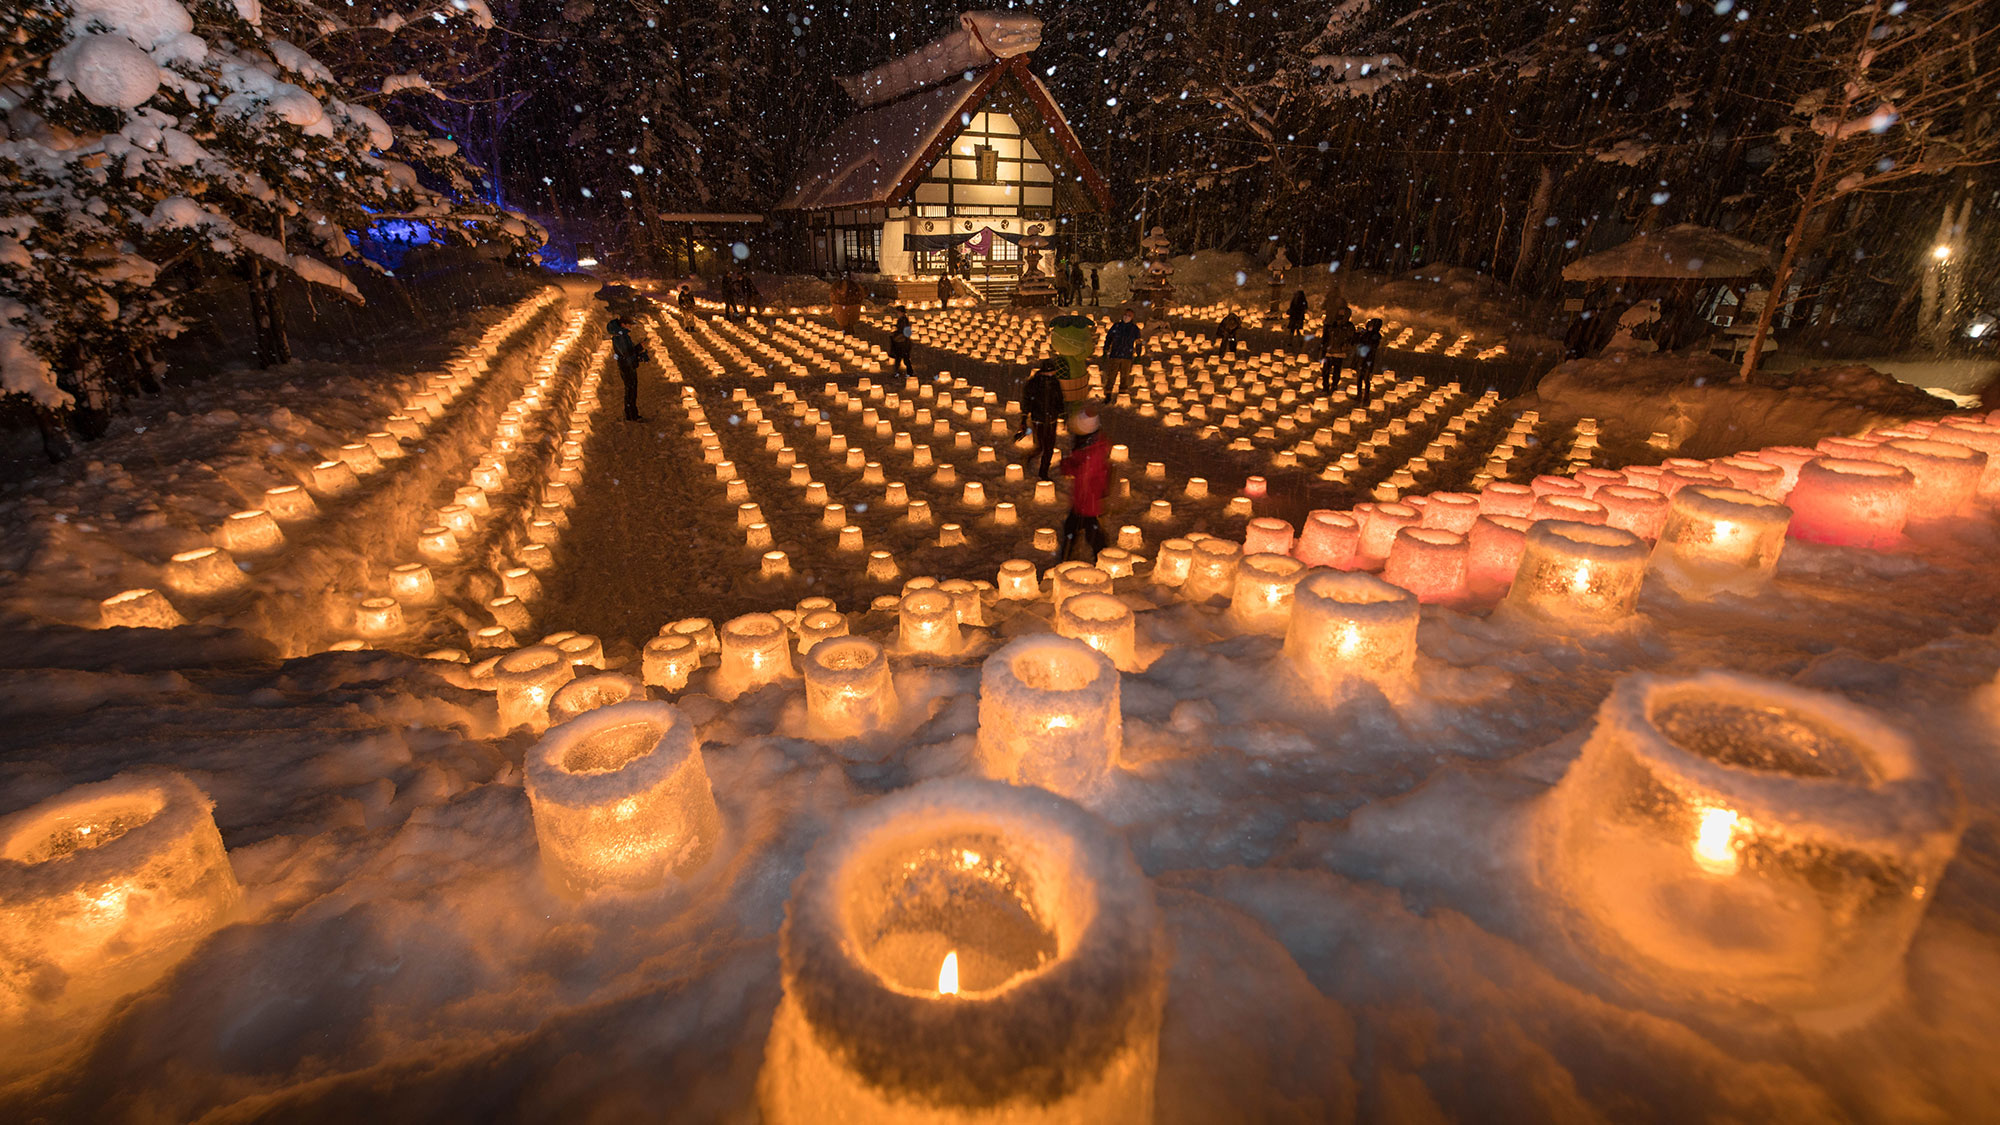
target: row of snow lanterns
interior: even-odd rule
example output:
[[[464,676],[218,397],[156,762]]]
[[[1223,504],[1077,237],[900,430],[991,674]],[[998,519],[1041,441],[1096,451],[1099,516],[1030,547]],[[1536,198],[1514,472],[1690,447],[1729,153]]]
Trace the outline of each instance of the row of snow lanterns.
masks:
[[[366,434],[363,441],[341,445],[334,455],[312,466],[303,482],[267,488],[262,507],[233,512],[212,532],[212,545],[172,554],[162,576],[165,587],[181,597],[195,602],[235,592],[247,583],[245,571],[238,558],[267,559],[284,549],[287,528],[295,532],[319,518],[319,500],[334,500],[358,488],[363,481],[405,455],[405,444],[421,440],[431,424],[486,375],[505,342],[535,319],[560,293],[552,286],[523,301],[449,361],[445,371],[431,375],[399,411],[386,417],[383,430]],[[104,627],[174,627],[185,620],[169,596],[154,588],[134,588],[100,602],[100,624]]]
[[[520,514],[526,543],[519,546],[515,563],[499,570],[500,593],[483,604],[493,624],[475,626],[470,639],[474,650],[513,647],[513,630],[526,628],[531,620],[527,605],[541,593],[538,573],[554,566],[553,551],[582,477],[581,444],[589,434],[600,368],[608,357],[608,343],[601,343],[585,364],[555,452],[556,462],[547,470],[524,455],[538,448],[534,436],[542,416],[568,397],[562,378],[562,368],[589,328],[590,314],[579,309],[568,314],[563,331],[538,360],[521,392],[500,412],[491,437],[464,482],[454,488],[453,501],[437,510],[437,522],[420,528],[415,550],[422,560],[398,564],[388,571],[389,595],[363,598],[356,608],[356,631],[374,641],[407,632],[406,608],[430,605],[440,598],[434,567],[452,567],[475,555],[475,545],[495,535],[498,522],[490,497],[510,487],[530,500]]]

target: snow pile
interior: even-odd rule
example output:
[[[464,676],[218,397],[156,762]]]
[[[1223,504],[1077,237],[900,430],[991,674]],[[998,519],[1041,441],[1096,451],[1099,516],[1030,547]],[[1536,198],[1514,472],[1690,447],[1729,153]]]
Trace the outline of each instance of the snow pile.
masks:
[[[1644,446],[1653,433],[1666,434],[1669,448],[1689,457],[1708,457],[1762,446],[1811,445],[1826,435],[1854,435],[1873,427],[1947,412],[1950,404],[1864,366],[1809,368],[1780,375],[1760,374],[1755,384],[1736,383],[1736,367],[1708,354],[1641,354],[1622,352],[1563,363],[1543,378],[1533,394],[1518,403],[1555,420],[1599,419],[1604,427],[1603,449],[1617,460],[1645,460]]]
[[[1693,224],[1680,224],[1661,231],[1645,233],[1619,245],[1568,264],[1563,271],[1564,279],[1574,281],[1627,278],[1724,279],[1752,277],[1772,267],[1772,254],[1761,245]]]

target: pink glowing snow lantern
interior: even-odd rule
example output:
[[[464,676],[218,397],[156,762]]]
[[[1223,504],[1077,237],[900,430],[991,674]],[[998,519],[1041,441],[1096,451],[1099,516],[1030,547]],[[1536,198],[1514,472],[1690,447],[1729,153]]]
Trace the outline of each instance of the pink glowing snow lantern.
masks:
[[[1616,486],[1625,484],[1627,479],[1621,471],[1607,469],[1591,468],[1577,471],[1574,478],[1583,488],[1585,497],[1594,499],[1597,492],[1605,486]]]
[[[1472,493],[1441,492],[1430,495],[1422,510],[1422,527],[1464,534],[1468,533],[1481,513],[1479,498]]]
[[[1506,597],[1506,609],[1540,620],[1565,625],[1606,625],[1632,614],[1644,579],[1648,556],[1646,544],[1637,536],[1616,528],[1551,520],[1535,523],[1528,531],[1518,570]]]
[[[1405,527],[1420,527],[1422,518],[1417,509],[1409,505],[1396,502],[1358,504],[1354,510],[1360,521],[1360,539],[1357,555],[1372,565],[1380,565],[1387,557],[1393,545],[1397,533]]]
[[[1958,418],[1948,418],[1931,432],[1931,440],[1963,446],[1980,451],[1988,459],[1977,490],[1978,499],[1990,504],[2000,500],[2000,426]]]
[[[1530,490],[1537,499],[1553,495],[1570,495],[1582,497],[1586,492],[1585,486],[1571,477],[1549,474],[1534,477],[1530,484]]]
[[[1468,534],[1467,588],[1475,596],[1492,597],[1504,593],[1512,582],[1525,546],[1527,529],[1532,525],[1528,520],[1516,517],[1481,515]]]
[[[1580,494],[1560,493],[1547,493],[1537,498],[1528,518],[1531,523],[1546,520],[1563,520],[1580,523],[1601,525],[1607,521],[1607,509],[1602,505]]]
[[[1440,529],[1415,527],[1401,529],[1396,535],[1383,571],[1383,580],[1408,590],[1425,604],[1455,600],[1464,594],[1469,563],[1469,544],[1466,536]]]
[[[1908,517],[1916,479],[1908,469],[1879,460],[1851,460],[1822,457],[1803,465],[1785,503],[1794,511],[1789,534],[1801,540],[1835,545],[1885,549],[1899,542]]]
[[[1659,488],[1670,500],[1685,488],[1693,486],[1728,488],[1732,486],[1726,476],[1708,469],[1705,462],[1696,462],[1697,467],[1669,462],[1661,476]]]
[[[1792,509],[1752,493],[1730,488],[1690,486],[1673,497],[1669,518],[1651,558],[1650,568],[1684,597],[1706,597],[1718,592],[1753,593],[1769,582],[1783,548]]]
[[[1829,436],[1818,441],[1815,446],[1816,451],[1822,455],[1842,459],[1870,459],[1875,448],[1882,444],[1881,439]]]
[[[1536,494],[1530,486],[1509,482],[1494,482],[1486,486],[1478,495],[1482,515],[1501,515],[1519,518],[1527,518],[1532,510]]]
[[[1649,541],[1656,540],[1665,525],[1670,503],[1665,495],[1653,489],[1621,485],[1608,485],[1598,490],[1594,500],[1605,510],[1605,525],[1629,532]]]
[[[1920,439],[1900,439],[1883,443],[1872,451],[1871,458],[1908,469],[1914,478],[1910,509],[1911,522],[1928,522],[1952,517],[1967,508],[1976,496],[1987,467],[1987,456],[1976,449],[1963,445]]]
[[[1244,555],[1263,554],[1290,554],[1293,543],[1293,530],[1290,524],[1284,520],[1268,517],[1258,517],[1250,520],[1246,526],[1243,544]]]
[[[1788,490],[1785,471],[1776,464],[1752,457],[1722,457],[1711,463],[1714,471],[1728,480],[1729,486],[1773,500],[1781,500]]]
[[[1311,567],[1330,567],[1346,569],[1352,566],[1359,547],[1360,532],[1358,521],[1347,513],[1329,510],[1315,510],[1309,514],[1293,551],[1293,556]]]
[[[1795,485],[1801,468],[1807,463],[1823,455],[1816,450],[1795,446],[1775,446],[1740,455],[1739,458],[1748,458],[1778,466],[1783,474],[1783,480],[1775,498],[1782,500]]]

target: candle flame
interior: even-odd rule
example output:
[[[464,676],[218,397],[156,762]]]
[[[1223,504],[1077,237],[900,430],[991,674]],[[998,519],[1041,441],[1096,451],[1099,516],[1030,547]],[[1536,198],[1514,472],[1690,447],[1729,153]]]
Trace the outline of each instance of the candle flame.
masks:
[[[1693,856],[1698,866],[1711,874],[1730,875],[1737,871],[1740,861],[1733,845],[1734,832],[1739,819],[1738,814],[1732,810],[1717,808],[1708,808],[1701,811],[1700,823],[1693,847]]]
[[[1570,584],[1573,592],[1580,594],[1588,591],[1591,578],[1591,569],[1587,563],[1582,563],[1577,566],[1572,575]]]
[[[942,961],[938,978],[937,992],[941,995],[958,995],[960,991],[959,980],[958,962],[956,950],[948,952]]]

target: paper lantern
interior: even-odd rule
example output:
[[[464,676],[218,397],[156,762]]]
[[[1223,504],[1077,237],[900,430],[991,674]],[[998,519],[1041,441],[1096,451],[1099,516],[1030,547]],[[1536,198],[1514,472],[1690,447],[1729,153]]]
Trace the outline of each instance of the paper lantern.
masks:
[[[559,688],[575,677],[572,665],[553,645],[539,644],[519,649],[501,658],[493,670],[501,729],[509,731],[524,725],[538,731],[546,728],[548,721],[548,705]]]
[[[1037,785],[1065,795],[1080,796],[1097,790],[1112,770],[1122,745],[1119,674],[1109,658],[1081,642],[1050,634],[1022,636],[1001,648],[984,662],[981,675],[977,753],[985,775],[1023,785]]]
[[[1307,568],[1305,564],[1286,555],[1263,553],[1243,555],[1237,564],[1231,592],[1230,619],[1242,631],[1282,635],[1289,624],[1294,588]]]
[[[112,997],[145,985],[227,920],[242,896],[211,812],[213,803],[184,776],[160,771],[137,771],[71,789],[0,820],[0,991],[0,1006],[45,1006],[50,1010]]]
[[[185,624],[185,620],[162,593],[154,589],[140,588],[124,591],[100,602],[100,627],[154,628],[166,629]]]
[[[252,555],[274,551],[284,546],[284,536],[278,524],[271,514],[260,508],[233,513],[225,519],[216,534],[217,545],[234,554]]]
[[[1487,598],[1504,594],[1513,582],[1526,544],[1526,534],[1531,524],[1524,518],[1481,514],[1468,535],[1466,578],[1468,591],[1476,597]]]
[[[551,724],[566,723],[588,712],[628,701],[645,699],[645,685],[624,675],[615,673],[598,673],[574,679],[557,690],[549,705]]]
[[[733,700],[746,693],[795,675],[790,653],[788,630],[778,618],[768,613],[752,613],[736,617],[723,625],[720,640],[720,664],[713,686],[718,699]]]
[[[1727,673],[1709,672],[1686,680],[1628,675],[1602,705],[1580,756],[1552,794],[1544,867],[1557,891],[1573,904],[1584,945],[1665,978],[1678,990],[1749,1000],[1794,1011],[1835,1013],[1844,1021],[1899,990],[1903,955],[1956,847],[1963,817],[1952,786],[1929,772],[1909,739],[1873,714],[1833,696]]]
[[[1405,527],[1397,533],[1383,570],[1383,580],[1411,591],[1423,604],[1450,601],[1465,595],[1469,562],[1469,545],[1466,536],[1437,528]]]
[[[1689,486],[1673,497],[1667,524],[1652,555],[1651,569],[1684,597],[1706,597],[1719,592],[1754,593],[1768,582],[1783,549],[1791,508],[1737,489]]]
[[[296,523],[316,518],[318,511],[311,494],[299,485],[283,485],[267,489],[264,494],[263,507],[273,518],[281,523]]]
[[[817,847],[794,889],[780,939],[783,996],[772,1025],[759,1083],[759,1113],[768,1125],[818,1125],[829,1122],[1046,1125],[1147,1125],[1154,1120],[1158,1045],[1169,951],[1151,887],[1121,838],[1081,808],[1045,792],[967,779],[926,782],[883,798],[850,815],[834,837]]]
[[[1354,565],[1360,539],[1359,523],[1348,513],[1326,510],[1317,510],[1309,513],[1293,552],[1293,556],[1310,567],[1332,567],[1347,569]]]
[[[1540,621],[1573,626],[1600,626],[1616,622],[1632,614],[1646,573],[1648,551],[1645,542],[1632,533],[1609,527],[1552,520],[1535,523],[1527,530],[1520,562],[1504,604],[1508,610]]]
[[[544,870],[555,885],[573,894],[645,890],[695,871],[713,854],[722,827],[694,727],[672,704],[634,700],[597,709],[551,730],[530,750],[525,763],[526,786]]]
[[[819,638],[806,652],[802,660],[808,714],[814,737],[841,739],[862,736],[884,728],[893,721],[898,705],[889,664],[881,646],[868,638],[841,636]]]
[[[1349,694],[1358,683],[1371,683],[1394,696],[1406,689],[1413,674],[1420,609],[1417,598],[1408,591],[1362,572],[1313,571],[1300,580],[1295,589],[1292,613],[1283,648],[1286,660],[1320,702],[1335,702]]]
[[[167,585],[177,593],[193,597],[214,596],[239,589],[247,584],[246,577],[228,552],[218,547],[205,547],[177,553],[171,556],[164,575]]]
[[[1244,555],[1261,554],[1290,554],[1293,541],[1293,530],[1290,524],[1284,520],[1267,517],[1252,518],[1246,526],[1243,544]]]
[[[907,652],[950,656],[958,651],[962,643],[959,621],[951,596],[935,589],[920,589],[901,598],[898,611],[899,646]]]
[[[1186,578],[1181,584],[1182,593],[1189,600],[1199,602],[1233,595],[1237,567],[1241,553],[1237,543],[1215,538],[1203,538],[1193,543]],[[1163,544],[1162,555],[1167,550]]]
[[[1907,469],[1914,479],[1909,510],[1909,523],[1921,523],[1942,520],[1956,515],[1968,508],[1977,494],[1986,469],[1986,455],[1970,447],[1946,442],[1917,439],[1901,439],[1883,443],[1872,451],[1872,459]]]
[[[700,668],[701,652],[694,638],[683,634],[664,634],[651,639],[642,650],[642,676],[647,685],[673,692],[684,690],[692,673]]]
[[[1604,525],[1632,533],[1648,541],[1657,540],[1666,523],[1670,503],[1666,495],[1653,489],[1633,486],[1607,486],[1598,490],[1594,499],[1605,511]]]

